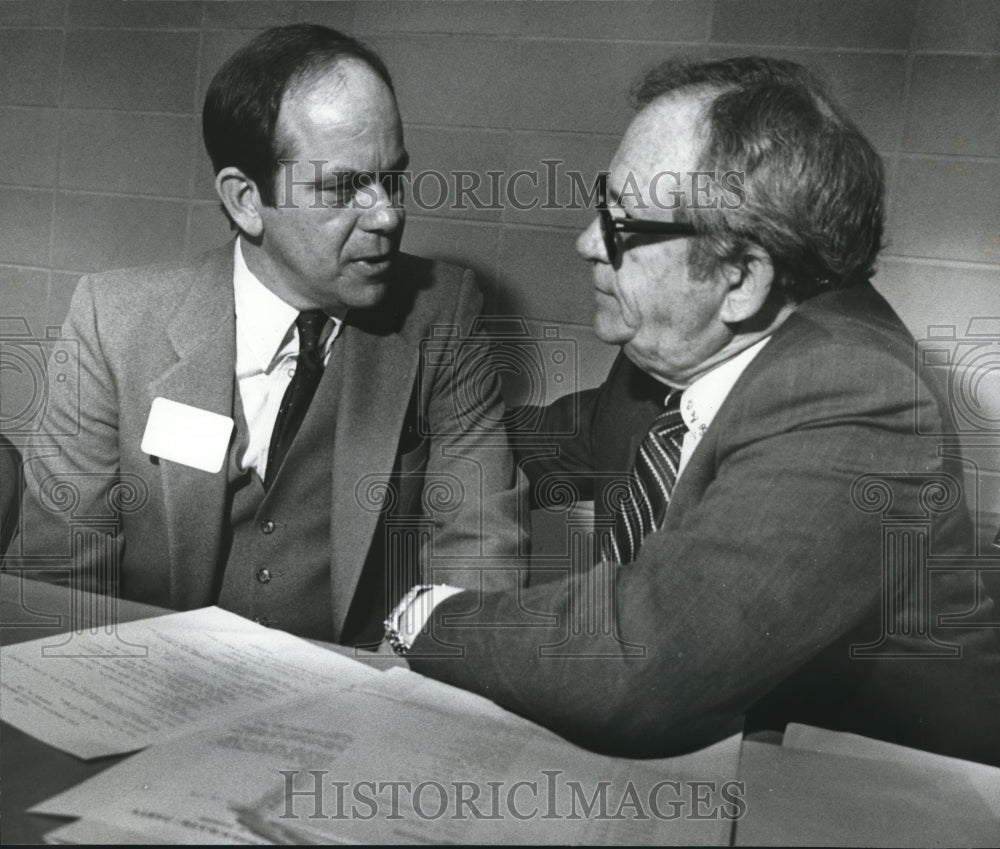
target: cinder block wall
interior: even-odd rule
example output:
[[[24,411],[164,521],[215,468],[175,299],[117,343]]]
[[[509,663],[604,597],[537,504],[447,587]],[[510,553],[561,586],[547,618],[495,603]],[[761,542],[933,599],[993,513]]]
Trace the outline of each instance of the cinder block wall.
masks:
[[[414,170],[532,172],[541,175],[537,195],[522,178],[521,198],[544,200],[552,188],[541,160],[559,160],[555,191],[566,192],[565,171],[592,174],[606,164],[629,117],[625,95],[630,81],[647,66],[671,54],[719,57],[753,52],[794,58],[820,71],[885,157],[889,178],[889,245],[876,283],[920,339],[931,325],[954,325],[960,338],[972,317],[1000,317],[1000,5],[992,0],[635,0],[579,2],[513,2],[501,0],[350,2],[153,2],[149,0],[4,0],[0,10],[0,315],[25,317],[34,332],[61,322],[79,273],[195,254],[228,238],[200,141],[200,106],[208,80],[224,59],[262,27],[307,19],[359,35],[381,51],[395,77]],[[536,334],[546,325],[577,344],[581,365],[566,386],[596,383],[614,352],[595,341],[588,328],[592,303],[586,266],[574,256],[573,239],[589,217],[584,211],[533,209],[418,208],[411,202],[404,248],[473,266],[488,290],[491,311],[522,315]],[[979,475],[983,528],[1000,525],[1000,475]],[[973,452],[981,466],[998,470],[997,449],[988,445]],[[16,407],[21,388],[7,375],[5,408]],[[973,441],[1000,443],[1000,406],[996,428]],[[424,197],[434,201],[434,184],[427,182]]]

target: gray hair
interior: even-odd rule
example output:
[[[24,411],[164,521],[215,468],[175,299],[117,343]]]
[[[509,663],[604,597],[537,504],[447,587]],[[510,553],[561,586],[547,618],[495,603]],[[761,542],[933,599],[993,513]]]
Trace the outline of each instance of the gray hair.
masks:
[[[698,168],[706,171],[742,173],[745,197],[736,209],[684,209],[688,218],[704,237],[691,241],[689,259],[696,273],[707,277],[724,264],[743,264],[748,246],[755,243],[767,251],[774,265],[777,285],[797,302],[832,288],[845,287],[871,278],[882,243],[884,174],[881,158],[811,72],[794,62],[757,57],[743,57],[710,62],[668,61],[654,68],[633,88],[633,104],[640,109],[663,95],[684,91],[707,98],[702,116],[706,139]]]

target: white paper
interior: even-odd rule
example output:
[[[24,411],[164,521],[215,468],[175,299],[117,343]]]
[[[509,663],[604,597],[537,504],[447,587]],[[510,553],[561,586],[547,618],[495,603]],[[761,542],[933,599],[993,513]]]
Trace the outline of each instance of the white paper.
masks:
[[[302,843],[443,843],[456,841],[475,845],[504,844],[729,845],[731,821],[725,814],[719,788],[728,783],[733,791],[742,736],[738,734],[691,755],[659,760],[635,760],[594,754],[533,726],[474,717],[462,721],[456,714],[419,705],[405,707],[381,699],[366,710],[365,721],[353,727],[354,743],[319,768],[325,780],[323,795],[289,795],[289,778],[272,782],[272,790],[239,811],[240,820],[262,837],[275,841]],[[308,768],[298,768],[293,786],[296,791],[312,791],[316,786]],[[696,809],[694,784],[703,784],[706,804]],[[367,696],[361,687],[351,697],[360,702]],[[344,787],[335,793],[334,779]],[[390,789],[399,787],[396,800]]]
[[[332,688],[320,697],[250,714],[228,724],[152,747],[32,809],[36,813],[87,817],[112,829],[140,833],[154,823],[157,837],[178,842],[219,843],[290,841],[433,842],[453,839],[459,827],[463,842],[596,842],[639,843],[727,844],[730,823],[724,819],[696,820],[681,815],[669,821],[631,818],[610,819],[631,781],[647,806],[650,786],[664,779],[724,782],[736,777],[740,735],[688,756],[660,761],[636,761],[611,758],[587,752],[530,723],[464,692],[399,669],[359,683],[351,689]],[[567,781],[577,781],[589,797],[602,779],[607,782],[609,816],[574,819],[533,816],[522,822],[502,809],[503,817],[480,824],[467,807],[458,822],[449,815],[435,820],[422,817],[400,797],[397,818],[393,818],[390,791],[374,794],[379,815],[368,817],[372,805],[353,800],[352,793],[365,782],[436,782],[450,793],[449,805],[458,805],[455,781],[489,792],[488,781],[501,781],[501,807],[516,781],[534,781],[539,785],[538,806],[548,804],[545,781],[556,784],[563,815],[572,801]],[[295,799],[297,819],[281,818],[287,779],[279,770],[292,771],[295,789],[315,787],[310,770],[320,771],[325,800]],[[308,818],[317,808],[336,816],[338,803],[332,781],[344,782],[344,818],[321,823]],[[520,788],[515,801],[526,814],[531,806],[530,789]],[[666,810],[670,792],[663,792],[659,800]],[[239,825],[241,816],[252,830]],[[433,791],[425,798],[435,805]]]
[[[547,734],[554,739],[559,739],[557,735],[502,708],[490,700],[471,692],[438,681],[413,672],[406,668],[397,667],[388,670],[378,677],[365,682],[364,689],[370,692],[379,692],[384,699],[411,704],[422,704],[440,711],[454,713],[468,719],[475,716],[509,725],[530,728],[533,733]]]
[[[984,764],[936,754],[854,734],[827,730],[797,723],[790,723],[785,731],[783,746],[830,754],[851,756],[919,766],[927,769],[952,773],[967,780],[990,807],[1000,822],[1000,768]]]
[[[249,803],[260,794],[260,774],[251,777],[247,795],[235,792],[248,768],[246,759],[240,764],[239,775],[232,776],[225,793],[217,793],[217,774],[224,770],[235,732],[223,725],[166,746],[161,744],[141,752],[77,785],[32,807],[30,812],[44,815],[85,817],[103,809],[107,813],[124,810],[136,800],[152,798],[163,793],[172,794],[172,787],[184,787],[189,797],[175,808],[158,809],[158,815],[171,817],[183,810],[191,813],[191,800],[209,798],[221,800],[222,806],[210,804],[204,808],[206,815],[220,815],[230,802]],[[405,706],[420,705],[453,717],[453,721],[472,721],[478,717],[490,722],[497,722],[558,741],[557,735],[507,711],[485,698],[412,672],[404,667],[394,669],[330,689],[342,690],[359,689],[376,699]],[[284,735],[302,736],[295,730],[275,721],[268,710],[261,715],[249,714],[241,719],[241,726],[258,739],[256,747],[265,753],[289,748],[288,742],[279,742]],[[206,760],[223,763],[221,770],[211,766],[204,772],[192,771],[191,763]],[[284,706],[288,713],[308,709],[309,699]],[[316,731],[309,736],[322,744],[323,734]],[[329,701],[335,698],[332,692],[319,698]],[[113,799],[117,804],[113,809],[107,805]],[[340,724],[346,726],[350,723],[340,718]],[[274,744],[262,742],[273,738]]]
[[[187,734],[267,706],[290,702],[323,689],[332,681],[345,686],[381,674],[360,663],[286,633],[264,627],[215,607],[116,625],[116,630],[72,634],[72,640],[55,646],[51,637],[0,648],[3,675],[0,684],[0,718],[46,743],[85,759],[131,752],[180,733]]]
[[[353,734],[338,727],[350,728],[358,714],[357,704],[345,700],[348,691],[333,692],[329,694],[246,715],[233,722],[157,745],[30,809],[32,813],[85,817],[115,831],[141,834],[145,828],[168,842],[214,845],[235,844],[263,844],[269,841],[240,825],[233,807],[249,805],[280,777],[279,769],[298,769],[298,764],[331,763],[342,749],[353,744]]]
[[[1000,843],[1000,823],[969,782],[961,776],[915,764],[852,756],[748,741],[742,746],[740,772],[746,787],[747,815],[736,824],[736,840],[739,845],[792,846],[842,845],[847,846],[924,846],[997,847]]]
[[[46,833],[44,839],[46,843],[58,845],[91,845],[95,844],[114,845],[170,845],[176,843],[151,832],[143,833],[127,831],[98,820],[80,819]]]

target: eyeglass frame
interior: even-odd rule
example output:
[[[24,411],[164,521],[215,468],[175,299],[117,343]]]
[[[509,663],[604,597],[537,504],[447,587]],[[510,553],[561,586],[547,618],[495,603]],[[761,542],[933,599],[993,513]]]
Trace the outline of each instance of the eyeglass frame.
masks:
[[[608,260],[612,265],[617,266],[623,253],[631,246],[619,247],[617,234],[623,232],[664,235],[665,236],[696,236],[698,232],[692,223],[686,222],[668,222],[627,217],[621,218],[612,215],[607,204],[607,173],[599,173],[596,181],[598,212],[603,240]]]

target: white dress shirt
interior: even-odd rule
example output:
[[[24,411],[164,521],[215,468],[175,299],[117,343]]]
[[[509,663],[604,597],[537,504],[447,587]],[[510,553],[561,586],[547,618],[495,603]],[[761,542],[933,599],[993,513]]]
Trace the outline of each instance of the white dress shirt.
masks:
[[[769,335],[700,377],[682,392],[680,411],[688,430],[683,439],[678,470],[678,480],[704,434],[742,373],[769,340]]]
[[[235,241],[233,282],[236,318],[236,377],[244,414],[249,431],[248,447],[239,462],[241,470],[253,469],[264,480],[271,437],[281,401],[295,371],[299,342],[294,323],[299,311],[284,301],[264,285],[248,268],[243,256],[240,239]],[[332,345],[343,323],[338,319],[331,317],[321,337],[324,353],[324,364],[328,361]]]

